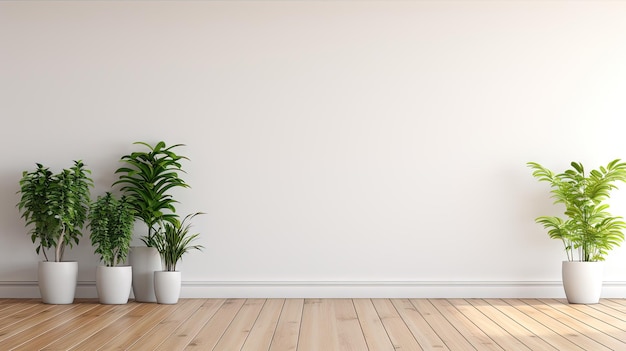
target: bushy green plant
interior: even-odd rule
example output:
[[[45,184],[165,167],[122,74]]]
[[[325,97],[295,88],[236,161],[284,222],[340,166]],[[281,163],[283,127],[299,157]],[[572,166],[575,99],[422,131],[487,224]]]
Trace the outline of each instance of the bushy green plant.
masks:
[[[60,173],[54,174],[48,168],[38,163],[35,171],[24,171],[20,180],[20,188],[18,192],[21,196],[17,206],[26,222],[26,226],[31,226],[30,234],[32,242],[37,244],[36,250],[37,254],[42,253],[46,261],[50,261],[47,250],[54,249],[54,261],[58,262],[62,261],[66,246],[71,247],[79,242],[84,224],[86,220],[90,201],[90,188],[94,184],[89,176],[91,171],[86,168],[82,161],[74,161],[74,166],[69,169],[63,169]]]
[[[536,218],[536,222],[543,225],[548,231],[550,238],[562,240],[569,261],[603,261],[610,250],[620,245],[624,239],[623,231],[626,227],[626,223],[618,216],[614,216],[608,211],[609,206],[605,201],[609,199],[610,191],[617,188],[615,183],[619,181],[626,182],[626,163],[616,159],[604,166],[586,173],[582,164],[575,162],[570,163],[572,168],[557,174],[535,162],[526,163],[533,171],[533,176],[539,180],[550,183],[552,189],[551,193],[556,203],[562,203],[565,208],[565,219],[554,216],[543,216]]]
[[[190,234],[191,225],[188,221],[192,220],[196,216],[204,213],[197,212],[192,214],[187,215],[181,222],[177,221],[164,223],[154,237],[153,242],[162,259],[164,266],[164,270],[169,271],[175,271],[177,263],[181,260],[183,255],[191,250],[203,250],[203,245],[192,245],[192,242],[198,238],[199,233]]]
[[[153,238],[159,223],[165,222],[173,224],[178,221],[174,204],[178,202],[168,192],[177,187],[189,187],[178,173],[184,173],[180,161],[189,159],[184,156],[176,154],[173,149],[184,145],[178,144],[167,147],[165,142],[161,141],[153,146],[145,142],[135,142],[134,144],[145,146],[150,151],[138,151],[121,157],[121,161],[126,163],[126,167],[121,167],[114,172],[120,177],[113,185],[121,185],[121,191],[128,196],[135,211],[135,217],[145,223],[148,229],[148,234],[141,237],[147,246],[153,246]]]
[[[103,196],[99,196],[91,205],[90,209],[88,226],[91,230],[90,239],[95,249],[94,253],[100,255],[102,262],[107,266],[115,266],[122,263],[126,260],[130,247],[133,232],[134,222],[134,210],[127,197],[123,195],[119,200],[110,192],[106,192]]]

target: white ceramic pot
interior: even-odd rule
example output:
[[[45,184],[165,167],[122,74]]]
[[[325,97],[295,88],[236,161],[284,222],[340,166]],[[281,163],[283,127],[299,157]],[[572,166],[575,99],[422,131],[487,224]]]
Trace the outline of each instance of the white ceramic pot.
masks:
[[[595,304],[599,302],[601,295],[603,282],[604,262],[591,262],[563,261],[562,268],[562,273],[563,285],[568,302],[572,304]]]
[[[38,280],[42,301],[47,304],[73,304],[77,284],[78,266],[78,262],[74,261],[66,262],[58,262],[40,261],[38,265]]]
[[[98,266],[96,270],[96,285],[99,301],[102,304],[126,304],[128,301],[130,296],[132,280],[132,266],[117,266],[113,267],[103,266]]]
[[[164,304],[176,304],[179,298],[181,289],[181,271],[156,271],[154,274],[154,286],[157,303]]]
[[[156,302],[156,298],[154,290],[154,272],[162,270],[161,258],[157,250],[153,247],[139,246],[131,247],[129,254],[129,263],[132,267],[132,285],[135,301],[142,302]]]

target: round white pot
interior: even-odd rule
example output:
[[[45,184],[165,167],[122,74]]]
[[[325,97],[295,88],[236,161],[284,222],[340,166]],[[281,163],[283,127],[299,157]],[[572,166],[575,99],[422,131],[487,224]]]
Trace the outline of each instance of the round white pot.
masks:
[[[77,284],[78,266],[78,261],[62,262],[58,262],[40,261],[38,265],[38,280],[42,301],[47,304],[73,304]]]
[[[176,304],[179,298],[181,289],[181,271],[154,271],[154,286],[157,303],[164,304]]]
[[[563,261],[562,268],[562,273],[563,285],[568,302],[572,304],[595,304],[599,302],[601,295],[603,282],[604,262],[577,262]]]
[[[132,266],[118,266],[114,267],[98,266],[96,270],[96,285],[99,301],[102,304],[125,304],[128,302],[130,295],[132,280]]]
[[[132,287],[135,300],[139,302],[156,302],[156,298],[154,290],[154,272],[162,270],[161,258],[157,250],[153,247],[139,246],[131,247],[129,254],[129,263],[132,267]]]

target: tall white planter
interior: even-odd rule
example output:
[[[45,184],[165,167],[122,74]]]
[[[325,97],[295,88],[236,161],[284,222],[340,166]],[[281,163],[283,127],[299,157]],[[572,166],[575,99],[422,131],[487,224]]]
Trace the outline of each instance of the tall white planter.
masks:
[[[563,285],[568,302],[572,304],[595,304],[599,302],[601,295],[603,282],[604,262],[591,262],[563,261],[562,268],[562,273]]]
[[[154,286],[156,295],[157,303],[164,304],[176,304],[179,299],[181,288],[181,271],[156,271],[154,274]]]
[[[132,280],[132,266],[117,266],[113,267],[103,266],[98,266],[96,270],[96,285],[99,301],[102,304],[126,304],[128,301],[130,296]]]
[[[135,246],[130,248],[129,257],[129,263],[132,267],[132,286],[135,300],[139,302],[156,302],[156,296],[154,290],[154,272],[162,270],[161,258],[157,250],[153,247],[139,246]]]
[[[47,304],[72,304],[74,300],[77,283],[78,267],[78,262],[74,261],[64,262],[60,262],[40,261],[38,265],[38,280],[42,301]]]

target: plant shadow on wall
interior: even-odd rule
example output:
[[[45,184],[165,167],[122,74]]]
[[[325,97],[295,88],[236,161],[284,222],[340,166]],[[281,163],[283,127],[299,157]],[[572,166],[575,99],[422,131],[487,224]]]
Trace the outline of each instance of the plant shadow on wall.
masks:
[[[608,210],[610,206],[606,203],[612,190],[617,189],[616,182],[626,182],[626,163],[618,159],[587,173],[582,164],[577,162],[571,162],[571,168],[557,174],[535,162],[526,163],[533,171],[532,175],[540,181],[549,183],[554,204],[563,204],[565,218],[554,216],[543,216],[536,218],[536,222],[544,226],[550,238],[562,241],[568,259],[562,263],[562,276],[565,293],[569,303],[599,303],[602,287],[603,262],[610,251],[621,244],[624,240],[623,230],[626,229],[626,224],[620,216],[614,216]]]
[[[87,219],[90,202],[90,187],[94,186],[90,175],[91,171],[87,169],[82,161],[74,161],[74,166],[55,174],[46,167],[38,163],[36,169],[32,171],[24,171],[20,180],[20,188],[18,192],[21,196],[17,206],[30,230],[31,241],[37,245],[36,252],[44,256],[44,261],[38,264],[38,281],[43,303],[60,304],[69,304],[73,302],[77,282],[78,262],[64,262],[63,258],[66,247],[71,247],[78,244],[82,234],[82,229]]]

